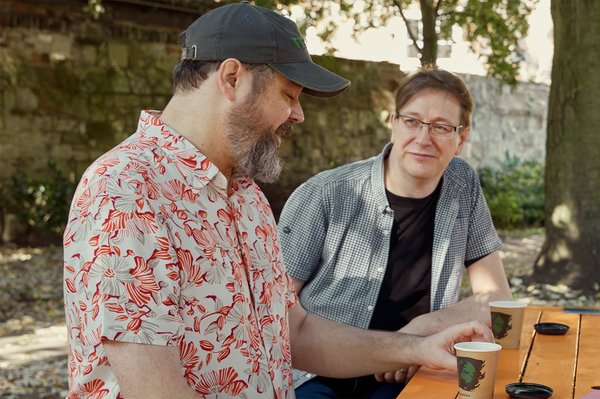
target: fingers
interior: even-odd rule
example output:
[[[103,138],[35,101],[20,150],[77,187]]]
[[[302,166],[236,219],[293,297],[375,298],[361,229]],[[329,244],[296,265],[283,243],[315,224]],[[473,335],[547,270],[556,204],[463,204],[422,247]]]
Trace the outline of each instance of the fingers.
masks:
[[[453,339],[454,343],[467,341],[471,341],[494,342],[492,331],[484,324],[478,321],[470,321],[470,322],[459,324],[450,328],[454,329],[456,333],[454,334]]]
[[[392,383],[403,383],[405,380],[408,373],[408,370],[404,369],[400,369],[395,372],[393,376]]]
[[[473,331],[477,333],[476,334],[472,336],[472,340],[478,340],[486,342],[494,342],[494,339],[493,334],[490,328],[484,324],[480,322],[477,321],[473,327]]]
[[[410,366],[407,374],[406,381],[407,382],[414,376],[419,369],[420,366],[418,365],[412,365],[414,366]]]
[[[395,377],[398,372],[402,373],[402,370],[400,370],[395,372],[393,371],[387,372],[384,374],[384,378],[385,382],[390,383],[394,383],[395,381]]]
[[[394,383],[404,383],[408,381],[408,377],[413,367],[419,367],[417,366],[409,366],[411,367],[402,368],[398,370],[394,371],[389,371],[384,373],[380,373],[374,374],[374,378],[379,382]],[[416,372],[416,368],[412,373],[411,377]]]
[[[459,342],[472,341],[476,340],[488,342],[493,342],[493,336],[491,330],[484,324],[478,321],[471,321],[464,323],[451,326],[437,333],[424,338],[420,343],[424,350],[418,351],[421,355],[426,354],[419,363],[424,364],[431,368],[438,369],[446,369],[452,371],[457,371],[457,366],[454,345]]]

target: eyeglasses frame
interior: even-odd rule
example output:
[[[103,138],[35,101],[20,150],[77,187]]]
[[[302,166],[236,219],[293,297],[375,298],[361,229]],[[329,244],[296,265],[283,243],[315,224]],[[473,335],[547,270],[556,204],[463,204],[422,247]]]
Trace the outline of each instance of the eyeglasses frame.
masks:
[[[427,126],[427,130],[428,134],[432,137],[445,138],[450,138],[453,133],[459,133],[464,127],[464,125],[460,125],[456,126],[451,125],[437,122],[425,122],[415,117],[401,114],[396,112],[395,117],[397,121],[400,118],[407,118],[412,119],[417,121],[421,124],[419,128],[416,133],[420,132],[423,126]],[[441,136],[436,133],[432,133],[432,125],[439,125],[450,128],[453,130],[446,135]],[[403,123],[407,123],[404,121],[403,119]]]

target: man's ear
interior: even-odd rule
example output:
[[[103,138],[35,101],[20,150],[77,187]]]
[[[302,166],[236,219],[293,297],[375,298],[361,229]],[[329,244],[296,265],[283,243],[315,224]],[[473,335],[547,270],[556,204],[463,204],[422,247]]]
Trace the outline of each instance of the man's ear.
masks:
[[[465,144],[470,133],[470,127],[465,127],[459,134],[459,139],[460,141],[456,151],[455,150],[455,155],[460,155],[460,153]]]
[[[389,121],[390,125],[393,126],[396,118],[396,114],[395,112],[391,112],[390,114]]]
[[[395,129],[395,122],[397,117],[395,112],[392,112],[390,115],[389,119],[390,127],[390,142],[394,143]]]
[[[225,97],[231,101],[235,101],[237,95],[241,86],[241,82],[240,80],[245,71],[245,70],[242,64],[238,59],[230,58],[222,62],[217,72],[217,83],[219,88]]]

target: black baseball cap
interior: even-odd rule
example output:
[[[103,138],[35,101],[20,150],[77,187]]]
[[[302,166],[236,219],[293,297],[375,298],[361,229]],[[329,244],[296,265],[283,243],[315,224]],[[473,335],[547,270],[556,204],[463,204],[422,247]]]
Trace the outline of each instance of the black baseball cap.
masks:
[[[307,94],[320,97],[330,97],[341,93],[350,85],[350,81],[314,63],[309,54],[304,41],[295,23],[282,15],[268,9],[244,1],[237,4],[231,4],[219,7],[204,14],[188,27],[185,32],[185,46],[182,50],[182,60],[187,59],[203,61],[222,61],[229,58],[235,58],[247,64],[266,64],[293,82],[303,87],[303,91]]]

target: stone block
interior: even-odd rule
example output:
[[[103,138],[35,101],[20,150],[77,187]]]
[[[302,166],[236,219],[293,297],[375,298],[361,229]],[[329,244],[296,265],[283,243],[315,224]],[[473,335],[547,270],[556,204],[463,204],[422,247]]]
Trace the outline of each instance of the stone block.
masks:
[[[77,125],[77,121],[73,119],[62,118],[58,118],[55,123],[55,127],[54,128],[57,133],[70,132],[75,131]],[[57,136],[59,136],[58,133]]]
[[[108,42],[108,55],[111,65],[118,68],[123,68],[123,69],[128,67],[129,49],[128,45],[116,42]]]
[[[2,90],[0,93],[0,112],[5,115],[11,110],[15,109],[16,100],[17,102],[16,95],[16,90]]]
[[[121,94],[124,93],[128,93],[132,92],[130,84],[130,80],[126,73],[114,73],[110,79],[111,88],[112,92]]]
[[[93,65],[97,64],[97,46],[92,45],[88,44],[82,44],[79,49],[79,61],[84,65]]]
[[[71,145],[65,144],[61,144],[59,145],[55,145],[50,148],[50,157],[54,160],[61,164],[65,161],[71,159],[73,156],[73,149]]]
[[[61,60],[70,59],[72,55],[73,39],[73,35],[59,34],[53,35],[53,40],[51,48],[51,57],[57,60]]]
[[[131,87],[131,91],[134,93],[147,95],[152,94],[153,90],[153,84],[144,77],[140,76],[133,76],[129,79],[129,83]]]
[[[81,148],[73,151],[72,153],[72,157],[74,161],[75,161],[80,165],[85,165],[86,168],[94,160],[97,158],[92,158],[91,152],[87,148]]]
[[[13,110],[19,112],[27,113],[36,111],[38,109],[39,101],[38,96],[34,93],[32,89],[25,87],[16,88],[16,92]]]

